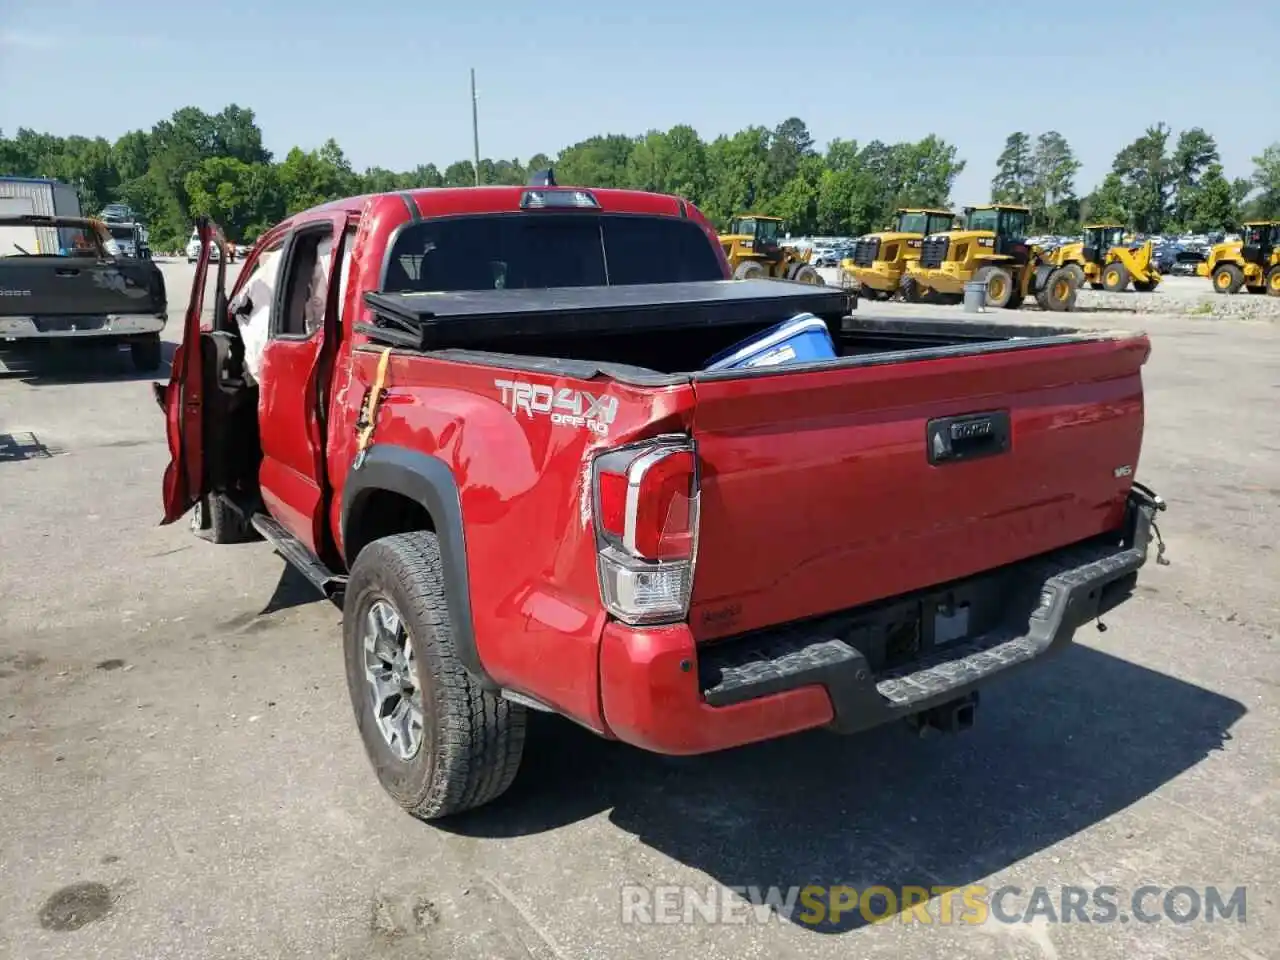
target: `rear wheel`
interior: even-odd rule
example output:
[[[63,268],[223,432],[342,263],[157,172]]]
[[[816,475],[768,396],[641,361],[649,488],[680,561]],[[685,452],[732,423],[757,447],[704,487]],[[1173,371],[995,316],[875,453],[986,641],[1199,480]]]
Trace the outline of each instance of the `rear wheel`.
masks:
[[[922,297],[922,293],[921,288],[914,278],[910,277],[904,277],[900,283],[900,292],[903,301],[909,303],[917,303],[921,301]]]
[[[1086,279],[1086,275],[1082,267],[1075,263],[1071,263],[1061,268],[1068,272],[1077,288],[1083,285]]]
[[[130,343],[130,349],[131,361],[135,369],[140,372],[152,372],[158,370],[163,362],[160,334],[147,335],[144,339],[135,340]]]
[[[1014,284],[1013,277],[1010,271],[1002,267],[994,266],[984,266],[974,273],[974,280],[986,284],[986,302],[989,307],[1004,308],[1008,307],[1013,296]]]
[[[744,260],[734,270],[733,279],[754,279],[767,277],[767,272],[764,266],[760,262],[752,260]]]
[[[1073,278],[1067,270],[1059,269],[1053,271],[1036,294],[1036,301],[1043,310],[1054,312],[1065,312],[1073,309],[1076,301],[1077,289]]]
[[[1109,292],[1122,292],[1128,287],[1131,277],[1128,269],[1122,263],[1110,263],[1104,269],[1102,275],[1102,284],[1104,289]]]
[[[795,282],[817,285],[823,285],[824,281],[816,268],[806,263],[792,265],[787,271],[787,278]]]
[[[1214,270],[1212,276],[1215,292],[1228,295],[1238,293],[1244,282],[1243,272],[1232,263],[1218,265]]]
[[[420,531],[380,538],[363,549],[353,564],[344,599],[344,650],[349,693],[366,752],[384,789],[411,814],[427,821],[481,806],[505,792],[515,778],[524,746],[526,709],[479,687],[458,659],[445,596],[438,541],[434,533]]]
[[[1270,268],[1266,277],[1266,293],[1271,296],[1280,297],[1280,264]]]

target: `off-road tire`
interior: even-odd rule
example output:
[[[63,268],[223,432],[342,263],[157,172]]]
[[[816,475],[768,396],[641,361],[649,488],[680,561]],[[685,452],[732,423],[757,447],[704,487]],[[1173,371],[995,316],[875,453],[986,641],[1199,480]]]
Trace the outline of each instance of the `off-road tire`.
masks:
[[[788,271],[788,279],[795,282],[813,285],[825,285],[825,281],[815,267],[807,263],[792,266]]]
[[[506,792],[516,775],[522,755],[526,726],[526,709],[479,687],[458,659],[445,594],[438,540],[433,532],[411,532],[378,539],[361,550],[353,565],[344,598],[344,654],[349,694],[366,752],[384,789],[407,811],[422,820],[434,820],[484,805]],[[415,756],[404,762],[392,754],[374,722],[364,671],[362,629],[367,610],[378,599],[388,601],[396,610],[414,647],[424,718],[423,741]]]
[[[986,306],[996,308],[1008,308],[1015,288],[1013,275],[1007,268],[991,265],[979,268],[974,275],[974,280],[983,283],[986,287]],[[996,297],[992,293],[992,288],[993,282],[996,286]]]
[[[751,279],[764,278],[768,277],[768,272],[764,266],[759,261],[751,260],[744,260],[738,264],[733,273],[733,279]]]
[[[159,369],[163,363],[163,356],[160,335],[156,333],[148,336],[144,339],[135,340],[129,343],[131,361],[134,369],[140,372],[153,372]]]
[[[239,512],[218,495],[208,495],[201,498],[192,509],[190,525],[192,531],[196,536],[215,544],[231,544],[255,541],[262,538]]]
[[[1112,263],[1105,266],[1101,276],[1103,288],[1108,292],[1117,293],[1125,291],[1132,279],[1128,268],[1121,263]]]
[[[1226,295],[1232,295],[1238,293],[1244,283],[1243,272],[1233,264],[1227,263],[1218,265],[1214,270],[1212,276],[1214,291]]]
[[[1079,264],[1071,263],[1063,266],[1063,269],[1069,272],[1076,287],[1079,288],[1086,282],[1086,273]]]
[[[1066,312],[1074,309],[1077,296],[1077,289],[1071,276],[1065,272],[1065,268],[1060,268],[1051,273],[1041,289],[1037,291],[1035,296],[1037,303],[1043,310],[1051,312]]]
[[[1267,272],[1265,290],[1268,295],[1275,297],[1280,297],[1280,265],[1275,265]]]

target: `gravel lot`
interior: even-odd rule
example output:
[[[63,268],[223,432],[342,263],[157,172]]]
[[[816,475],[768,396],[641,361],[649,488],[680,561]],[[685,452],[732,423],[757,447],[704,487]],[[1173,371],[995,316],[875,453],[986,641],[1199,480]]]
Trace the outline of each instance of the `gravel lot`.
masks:
[[[538,717],[519,781],[504,801],[447,827],[425,826],[402,814],[377,786],[353,726],[342,673],[337,610],[315,599],[266,544],[213,547],[180,525],[158,527],[160,476],[168,454],[148,379],[132,375],[127,361],[62,363],[0,378],[0,958],[370,957],[383,958],[777,957],[1098,958],[1275,958],[1280,805],[1280,567],[1274,534],[1280,521],[1280,341],[1274,304],[1261,296],[1229,298],[1254,318],[1220,317],[1207,281],[1171,280],[1152,296],[1082,294],[1079,325],[1143,326],[1155,341],[1146,375],[1148,428],[1139,476],[1170,500],[1162,526],[1172,565],[1146,567],[1138,597],[1061,657],[989,690],[970,733],[920,742],[898,727],[847,739],[816,733],[699,759],[668,760],[600,741],[566,722]],[[812,884],[1021,886],[1116,885],[1122,906],[1141,885],[1247,888],[1246,922],[987,923],[980,925],[867,924],[854,913],[816,928],[772,915],[765,923],[624,925],[622,885],[780,886]],[[185,303],[190,268],[166,263],[173,304]],[[864,304],[863,313],[919,313],[895,304]]]

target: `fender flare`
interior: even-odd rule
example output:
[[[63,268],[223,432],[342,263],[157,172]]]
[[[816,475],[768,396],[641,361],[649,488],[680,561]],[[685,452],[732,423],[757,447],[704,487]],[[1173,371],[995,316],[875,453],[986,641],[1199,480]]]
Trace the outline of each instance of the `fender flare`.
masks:
[[[349,472],[342,496],[341,521],[344,557],[349,570],[356,558],[350,551],[350,532],[356,528],[372,494],[378,491],[394,492],[418,503],[431,517],[438,540],[442,566],[441,574],[456,655],[475,683],[492,692],[499,689],[481,663],[475,639],[462,512],[457,483],[449,467],[439,458],[392,444],[375,444],[368,447],[363,465]]]

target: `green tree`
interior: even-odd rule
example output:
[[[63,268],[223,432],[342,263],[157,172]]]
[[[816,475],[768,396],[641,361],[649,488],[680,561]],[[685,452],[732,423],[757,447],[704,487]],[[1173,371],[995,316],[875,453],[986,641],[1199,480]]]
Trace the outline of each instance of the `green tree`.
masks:
[[[284,193],[275,167],[263,162],[247,163],[233,157],[209,157],[187,176],[185,185],[190,201],[190,213],[194,216],[204,215],[212,217],[224,230],[230,240],[251,240],[285,215]]]
[[[593,137],[570,146],[561,151],[555,166],[557,182],[567,185],[607,187],[627,187],[627,164],[636,142],[630,137],[618,134],[609,134]]]
[[[940,206],[947,204],[956,178],[964,170],[966,162],[958,158],[958,148],[931,134],[918,142],[896,145],[892,152],[893,164],[899,183],[894,205]]]
[[[1174,179],[1173,215],[1175,222],[1185,229],[1192,229],[1188,223],[1197,216],[1196,211],[1202,206],[1197,195],[1201,187],[1201,177],[1211,165],[1219,162],[1219,152],[1214,138],[1201,128],[1197,127],[1183,131],[1179,136],[1171,160]]]
[[[445,168],[442,177],[442,185],[449,187],[474,186],[475,182],[475,166],[471,160],[463,160],[454,162]]]
[[[776,126],[769,138],[765,166],[763,187],[772,196],[784,191],[790,183],[799,173],[802,162],[813,154],[813,140],[804,121],[792,116]]]
[[[693,128],[686,125],[679,125],[666,132],[651,131],[636,143],[629,156],[627,171],[628,185],[636,188],[678,195],[700,205],[708,187],[706,146]]]
[[[359,184],[359,180],[336,141],[331,138],[317,150],[306,152],[295,146],[279,166],[277,172],[285,213],[289,214],[355,193]]]
[[[1252,185],[1260,191],[1252,206],[1252,216],[1261,219],[1271,219],[1280,218],[1280,142],[1276,142],[1265,148],[1260,155],[1253,158],[1255,168],[1252,177]]]
[[[1026,203],[1034,182],[1033,156],[1030,135],[1019,131],[1008,135],[1003,149],[997,160],[997,171],[991,182],[991,196],[994,203]]]
[[[1131,225],[1140,232],[1157,233],[1163,229],[1169,214],[1170,198],[1176,182],[1176,171],[1167,149],[1171,130],[1162,122],[1147,129],[1144,134],[1117,154],[1112,170],[1121,177],[1125,190],[1125,203]]]
[[[1220,229],[1227,230],[1239,228],[1239,208],[1231,184],[1225,177],[1221,165],[1216,162],[1211,162],[1190,191],[1181,214],[1181,223],[1184,229],[1197,233]]]
[[[1112,170],[1105,178],[1100,186],[1086,198],[1082,206],[1082,219],[1086,222],[1103,222],[1129,224],[1128,198],[1121,175]]]
[[[768,199],[765,183],[771,135],[767,128],[754,126],[732,135],[722,135],[707,146],[708,193],[702,206],[709,217],[724,227],[734,215],[756,209]]]
[[[1078,202],[1075,195],[1075,177],[1081,167],[1066,139],[1056,130],[1038,135],[1032,158],[1032,184],[1026,199],[1032,210],[1033,229],[1057,233],[1076,226],[1071,222],[1078,213]]]

